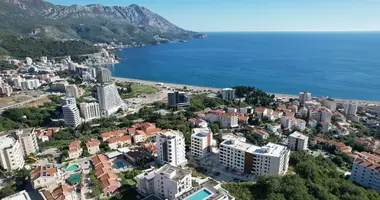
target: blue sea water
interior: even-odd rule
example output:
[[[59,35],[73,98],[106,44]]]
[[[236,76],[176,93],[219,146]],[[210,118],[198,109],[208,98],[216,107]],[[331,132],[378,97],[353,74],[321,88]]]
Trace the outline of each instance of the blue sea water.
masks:
[[[317,33],[274,33],[260,33],[209,33],[207,39],[197,39],[191,40],[186,43],[172,43],[163,45],[124,49],[117,54],[125,61],[112,67],[113,76],[164,82],[214,87],[220,88],[241,85],[247,85],[254,86],[268,92],[290,94],[297,94],[301,91],[309,91],[316,96],[328,96],[336,98],[371,100],[380,101],[380,32],[365,32],[329,33],[325,32]]]

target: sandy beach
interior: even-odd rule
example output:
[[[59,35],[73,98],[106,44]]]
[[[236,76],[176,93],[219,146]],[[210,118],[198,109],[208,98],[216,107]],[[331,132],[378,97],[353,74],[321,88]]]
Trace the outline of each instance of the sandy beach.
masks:
[[[113,77],[114,80],[118,82],[130,82],[154,86],[165,86],[169,88],[178,89],[182,89],[185,87],[189,90],[194,92],[199,91],[199,92],[206,91],[212,92],[216,93],[222,89],[220,88],[215,88],[209,87],[197,86],[182,84],[167,83],[152,81],[143,80],[127,78]],[[373,101],[359,100],[341,99],[333,98],[339,103],[356,103],[360,106],[380,106],[380,101]],[[291,98],[298,98],[298,95],[281,94],[273,93],[277,98],[287,100]]]

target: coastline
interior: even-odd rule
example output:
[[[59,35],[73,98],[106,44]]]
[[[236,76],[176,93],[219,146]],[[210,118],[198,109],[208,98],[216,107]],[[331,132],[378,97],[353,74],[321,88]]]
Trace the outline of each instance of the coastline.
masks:
[[[161,84],[168,87],[178,89],[182,89],[186,86],[188,90],[201,91],[208,91],[216,93],[217,92],[221,90],[223,88],[215,88],[211,87],[199,86],[184,84],[170,83],[154,81],[145,80],[128,78],[116,77],[113,76],[113,79],[118,82],[129,82],[141,84],[146,85],[157,86]],[[336,103],[357,103],[359,107],[360,106],[368,106],[373,105],[380,106],[380,101],[357,100],[351,99],[346,99],[332,98],[338,102]],[[298,95],[287,94],[271,93],[267,92],[270,94],[274,94],[277,98],[282,99],[298,98]]]

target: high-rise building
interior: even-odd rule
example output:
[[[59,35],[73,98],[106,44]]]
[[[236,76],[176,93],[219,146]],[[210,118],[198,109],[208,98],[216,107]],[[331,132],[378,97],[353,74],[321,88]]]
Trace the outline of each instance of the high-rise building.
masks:
[[[23,167],[25,163],[24,160],[24,154],[23,149],[20,142],[17,140],[17,136],[15,134],[11,134],[9,135],[4,135],[0,137],[0,166],[7,171],[16,170]]]
[[[28,193],[24,190],[23,191],[10,195],[6,197],[2,198],[2,200],[31,200],[31,198]]]
[[[252,173],[256,175],[272,174],[273,175],[283,175],[287,172],[289,159],[290,155],[290,151],[284,146],[271,143],[261,147],[250,144],[238,139],[233,139],[224,140],[220,145],[219,158],[220,163],[224,166],[239,172],[244,173]]]
[[[65,97],[61,98],[61,102],[60,100],[61,106],[62,106],[74,104],[76,104],[76,99],[72,97]]]
[[[117,89],[115,85],[114,84],[110,84],[108,85],[98,85],[97,88],[97,95],[99,103],[101,114],[104,115],[108,116],[114,113],[116,113],[121,106],[122,105],[122,101],[120,97]]]
[[[96,78],[98,83],[102,84],[111,83],[112,81],[112,75],[111,71],[107,68],[99,67],[100,68],[96,68]]]
[[[168,105],[169,107],[182,106],[188,106],[189,104],[189,98],[186,92],[180,92],[176,91],[174,92],[169,92],[168,95]]]
[[[308,144],[308,137],[296,131],[296,132],[293,133],[289,135],[289,139],[288,148],[291,150],[298,151],[307,150]]]
[[[360,152],[358,157],[354,160],[351,173],[350,180],[351,180],[358,184],[367,188],[371,188],[377,191],[378,192],[380,192],[380,175],[379,171],[380,167],[380,156],[379,156],[365,152]]]
[[[299,95],[299,101],[301,105],[304,105],[304,103],[311,100],[311,93],[307,92],[300,92]]]
[[[23,79],[23,77],[22,79],[19,75],[18,77],[12,78],[12,83],[15,88],[21,89],[22,87],[21,82],[22,84]]]
[[[191,136],[191,154],[194,158],[198,158],[200,159],[206,157],[208,153],[212,151],[212,146],[213,134],[211,130],[207,127],[205,128],[195,128],[193,129],[193,133]]]
[[[37,138],[34,129],[26,129],[24,130],[20,130],[16,132],[17,135],[22,146],[23,150],[25,156],[29,156],[29,155],[38,153],[39,149]]]
[[[323,105],[329,109],[333,112],[335,111],[337,106],[337,103],[334,99],[328,98],[324,100],[323,101]]]
[[[70,97],[79,98],[81,95],[79,90],[82,88],[79,88],[75,85],[68,85],[65,87],[66,93],[66,97]]]
[[[89,121],[93,119],[100,118],[101,116],[99,105],[98,103],[94,102],[90,103],[80,103],[80,111],[81,115],[84,119],[85,121]]]
[[[347,103],[348,104],[345,104],[344,109],[344,113],[347,117],[348,116],[356,115],[358,106],[357,103]]]
[[[62,106],[62,110],[64,118],[65,124],[68,126],[77,127],[81,122],[80,114],[76,104],[75,98],[65,98],[65,100],[61,101]]]
[[[169,131],[157,134],[156,137],[156,147],[157,157],[158,161],[162,164],[169,164],[175,166],[181,166],[186,164],[187,160],[185,156],[185,140],[182,132],[170,130]]]
[[[229,88],[225,88],[221,90],[222,98],[224,100],[231,101],[229,100],[234,100],[235,98],[235,89]]]

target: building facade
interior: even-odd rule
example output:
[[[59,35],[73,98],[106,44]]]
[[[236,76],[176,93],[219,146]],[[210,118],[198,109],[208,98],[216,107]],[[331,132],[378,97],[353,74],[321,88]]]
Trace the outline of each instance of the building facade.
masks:
[[[190,103],[190,101],[187,93],[185,92],[180,92],[177,91],[173,92],[169,92],[168,95],[168,105],[169,107],[182,106],[188,106]]]
[[[279,175],[283,175],[287,172],[289,159],[290,155],[290,151],[285,146],[269,143],[262,147],[257,146],[244,142],[239,139],[230,139],[223,141],[220,145],[219,158],[220,164],[241,173],[251,173],[257,175],[272,174]]]
[[[10,135],[5,135],[0,137],[0,166],[5,170],[9,171],[16,170],[23,167],[25,163],[24,160],[24,154],[23,149],[20,142],[17,139],[16,135],[12,134]]]
[[[221,90],[222,99],[225,100],[230,101],[235,99],[235,89],[229,88],[225,88]]]
[[[115,85],[114,84],[111,84],[107,85],[101,85],[97,86],[97,96],[99,103],[100,110],[102,114],[102,115],[109,116],[117,112],[120,107],[121,107],[122,103],[122,101],[120,97],[117,89]]]
[[[173,166],[181,166],[186,164],[187,160],[185,156],[185,140],[182,132],[170,130],[169,131],[160,133],[156,135],[156,147],[157,157],[158,161],[162,164],[169,164]]]
[[[15,134],[17,134],[23,149],[23,151],[25,156],[29,156],[31,154],[37,154],[39,150],[39,148],[36,134],[34,129],[28,129],[24,130],[20,130]]]
[[[380,156],[379,156],[364,152],[362,152],[360,157],[356,158],[353,163],[350,179],[354,182],[367,188],[371,188],[377,191],[378,192],[380,192]]]
[[[305,102],[310,101],[312,97],[311,94],[312,93],[306,92],[300,92],[299,95],[299,101],[302,106],[303,104],[304,106]]]
[[[289,135],[289,140],[288,147],[290,150],[297,151],[307,150],[308,146],[308,137],[296,131],[296,132],[293,133]]]
[[[195,158],[199,158],[199,159],[203,158],[207,156],[207,153],[212,152],[212,146],[213,135],[212,131],[208,128],[195,128],[193,129],[193,133],[191,136],[191,155]]]
[[[84,119],[86,121],[90,121],[94,119],[100,118],[101,117],[100,106],[99,108],[99,103],[95,102],[90,102],[92,103],[80,103],[80,111],[81,115]]]
[[[62,110],[64,118],[64,121],[67,126],[76,127],[81,123],[81,119],[80,117],[79,110],[76,105],[77,104],[68,104],[63,106],[62,105]]]
[[[111,71],[107,68],[99,67],[100,68],[96,68],[96,78],[98,83],[102,84],[111,83],[112,81],[112,75]]]

